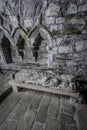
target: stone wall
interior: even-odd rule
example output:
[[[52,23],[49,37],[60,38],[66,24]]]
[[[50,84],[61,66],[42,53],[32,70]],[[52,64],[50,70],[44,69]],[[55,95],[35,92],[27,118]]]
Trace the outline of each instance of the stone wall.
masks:
[[[9,40],[12,46],[12,51],[13,63],[22,63],[35,62],[34,58],[32,54],[33,43],[34,41],[35,43],[34,37],[36,37],[36,34],[40,33],[40,34],[43,39],[39,47],[38,51],[38,55],[37,62],[38,62],[49,67],[56,68],[62,73],[63,73],[84,74],[86,74],[85,73],[87,69],[87,57],[86,59],[87,53],[87,1],[85,0],[33,0],[29,0],[21,1],[19,0],[16,2],[8,0],[7,3],[2,0],[1,1],[0,6],[0,32],[4,34]],[[25,41],[24,49],[20,51],[22,51],[24,55],[24,59],[22,59],[18,52],[17,44],[20,34]],[[39,49],[41,48],[42,50]],[[33,38],[33,42],[32,41]]]

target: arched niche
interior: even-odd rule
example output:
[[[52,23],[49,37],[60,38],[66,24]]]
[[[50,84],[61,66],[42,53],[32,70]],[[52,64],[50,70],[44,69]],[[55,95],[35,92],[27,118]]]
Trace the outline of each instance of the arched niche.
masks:
[[[48,63],[48,56],[49,52],[48,48],[51,47],[52,47],[52,38],[50,34],[44,27],[40,26],[41,27],[35,28],[31,31],[33,32],[31,32],[29,38],[30,36],[30,40],[29,43],[31,44],[29,44],[32,48],[32,53],[31,51],[32,55],[34,62],[38,62],[44,65],[47,65]]]
[[[24,52],[25,46],[25,42],[24,38],[20,35],[19,34],[19,38],[18,38],[16,46],[17,46],[19,56],[20,56],[23,61],[24,58]]]
[[[1,42],[1,47],[3,54],[5,60],[7,64],[14,62],[12,60],[11,47],[10,41],[8,39],[4,34]]]

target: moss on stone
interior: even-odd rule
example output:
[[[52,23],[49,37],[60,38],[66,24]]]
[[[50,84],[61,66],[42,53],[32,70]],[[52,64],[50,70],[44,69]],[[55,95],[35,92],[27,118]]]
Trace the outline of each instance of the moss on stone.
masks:
[[[52,37],[53,36],[60,34],[60,32],[58,31],[53,30],[51,33]]]
[[[81,31],[75,28],[73,28],[73,29],[65,31],[64,30],[64,34],[81,34]]]

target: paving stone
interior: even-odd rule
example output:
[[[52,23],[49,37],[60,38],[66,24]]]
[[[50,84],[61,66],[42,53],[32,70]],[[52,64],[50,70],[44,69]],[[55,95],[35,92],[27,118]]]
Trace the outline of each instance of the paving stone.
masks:
[[[70,104],[70,100],[62,97],[60,101],[61,101],[60,104],[61,102],[61,106],[60,111],[64,113],[70,114],[70,115],[74,116],[75,110],[75,108],[73,104]]]
[[[20,104],[24,104],[28,106],[28,107],[32,105],[31,104],[33,100],[35,92],[36,91],[25,91],[27,92],[22,92],[23,95],[20,101]]]
[[[87,130],[87,108],[82,107],[81,109],[77,110],[76,117],[77,120],[79,124],[79,130]]]
[[[10,118],[8,119],[14,119],[12,120],[20,121],[21,119],[22,117],[23,119],[24,114],[27,109],[27,105],[19,104],[17,104],[15,108],[13,110],[8,117]]]
[[[68,130],[69,129],[69,125],[62,122],[60,125],[60,129],[58,130]]]
[[[37,114],[36,121],[43,122],[45,122],[47,116],[47,112],[50,101],[50,96],[52,95],[48,94],[45,94],[42,100],[39,108],[39,112]]]
[[[17,122],[15,121],[11,121],[7,119],[8,120],[5,120],[3,124],[0,126],[0,130],[16,130],[17,126]]]
[[[53,96],[50,103],[48,108],[48,112],[47,117],[51,119],[56,119],[58,115],[59,111],[60,104],[59,103],[59,97],[57,95],[53,95]]]
[[[32,130],[43,130],[43,123],[37,122],[35,122],[32,128]]]
[[[45,130],[58,130],[58,121],[56,120],[47,120],[46,123]]]
[[[76,123],[72,116],[62,113],[60,115],[60,124],[64,123],[65,124],[72,125],[70,124],[74,125],[76,124]]]
[[[36,113],[33,111],[29,109],[28,109],[25,114],[23,120],[20,125],[19,125],[17,130],[31,130],[31,128],[35,119],[35,117]]]
[[[34,96],[34,98],[30,107],[30,109],[34,110],[38,110],[40,103],[44,94],[40,92],[37,92]]]
[[[1,88],[0,86],[0,101],[2,101],[4,97],[6,97],[12,90],[12,89],[8,82],[3,85],[2,86]]]
[[[77,130],[79,129],[75,126],[71,126],[70,125],[69,130]]]
[[[3,122],[12,111],[15,106],[19,101],[20,100],[20,96],[17,96],[16,94],[16,96],[13,94],[7,98],[0,106],[0,124]]]

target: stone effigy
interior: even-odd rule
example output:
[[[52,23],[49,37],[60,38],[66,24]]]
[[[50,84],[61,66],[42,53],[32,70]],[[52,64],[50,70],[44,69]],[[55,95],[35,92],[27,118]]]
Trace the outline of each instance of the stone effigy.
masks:
[[[19,72],[12,76],[14,77],[11,79],[19,83],[30,84],[37,85],[41,86],[55,89],[60,90],[66,91],[69,92],[76,92],[76,87],[77,87],[75,82],[71,80],[75,77],[71,75],[62,75],[60,76],[56,74],[56,73],[51,70],[40,70],[32,69],[30,70],[23,70]]]

